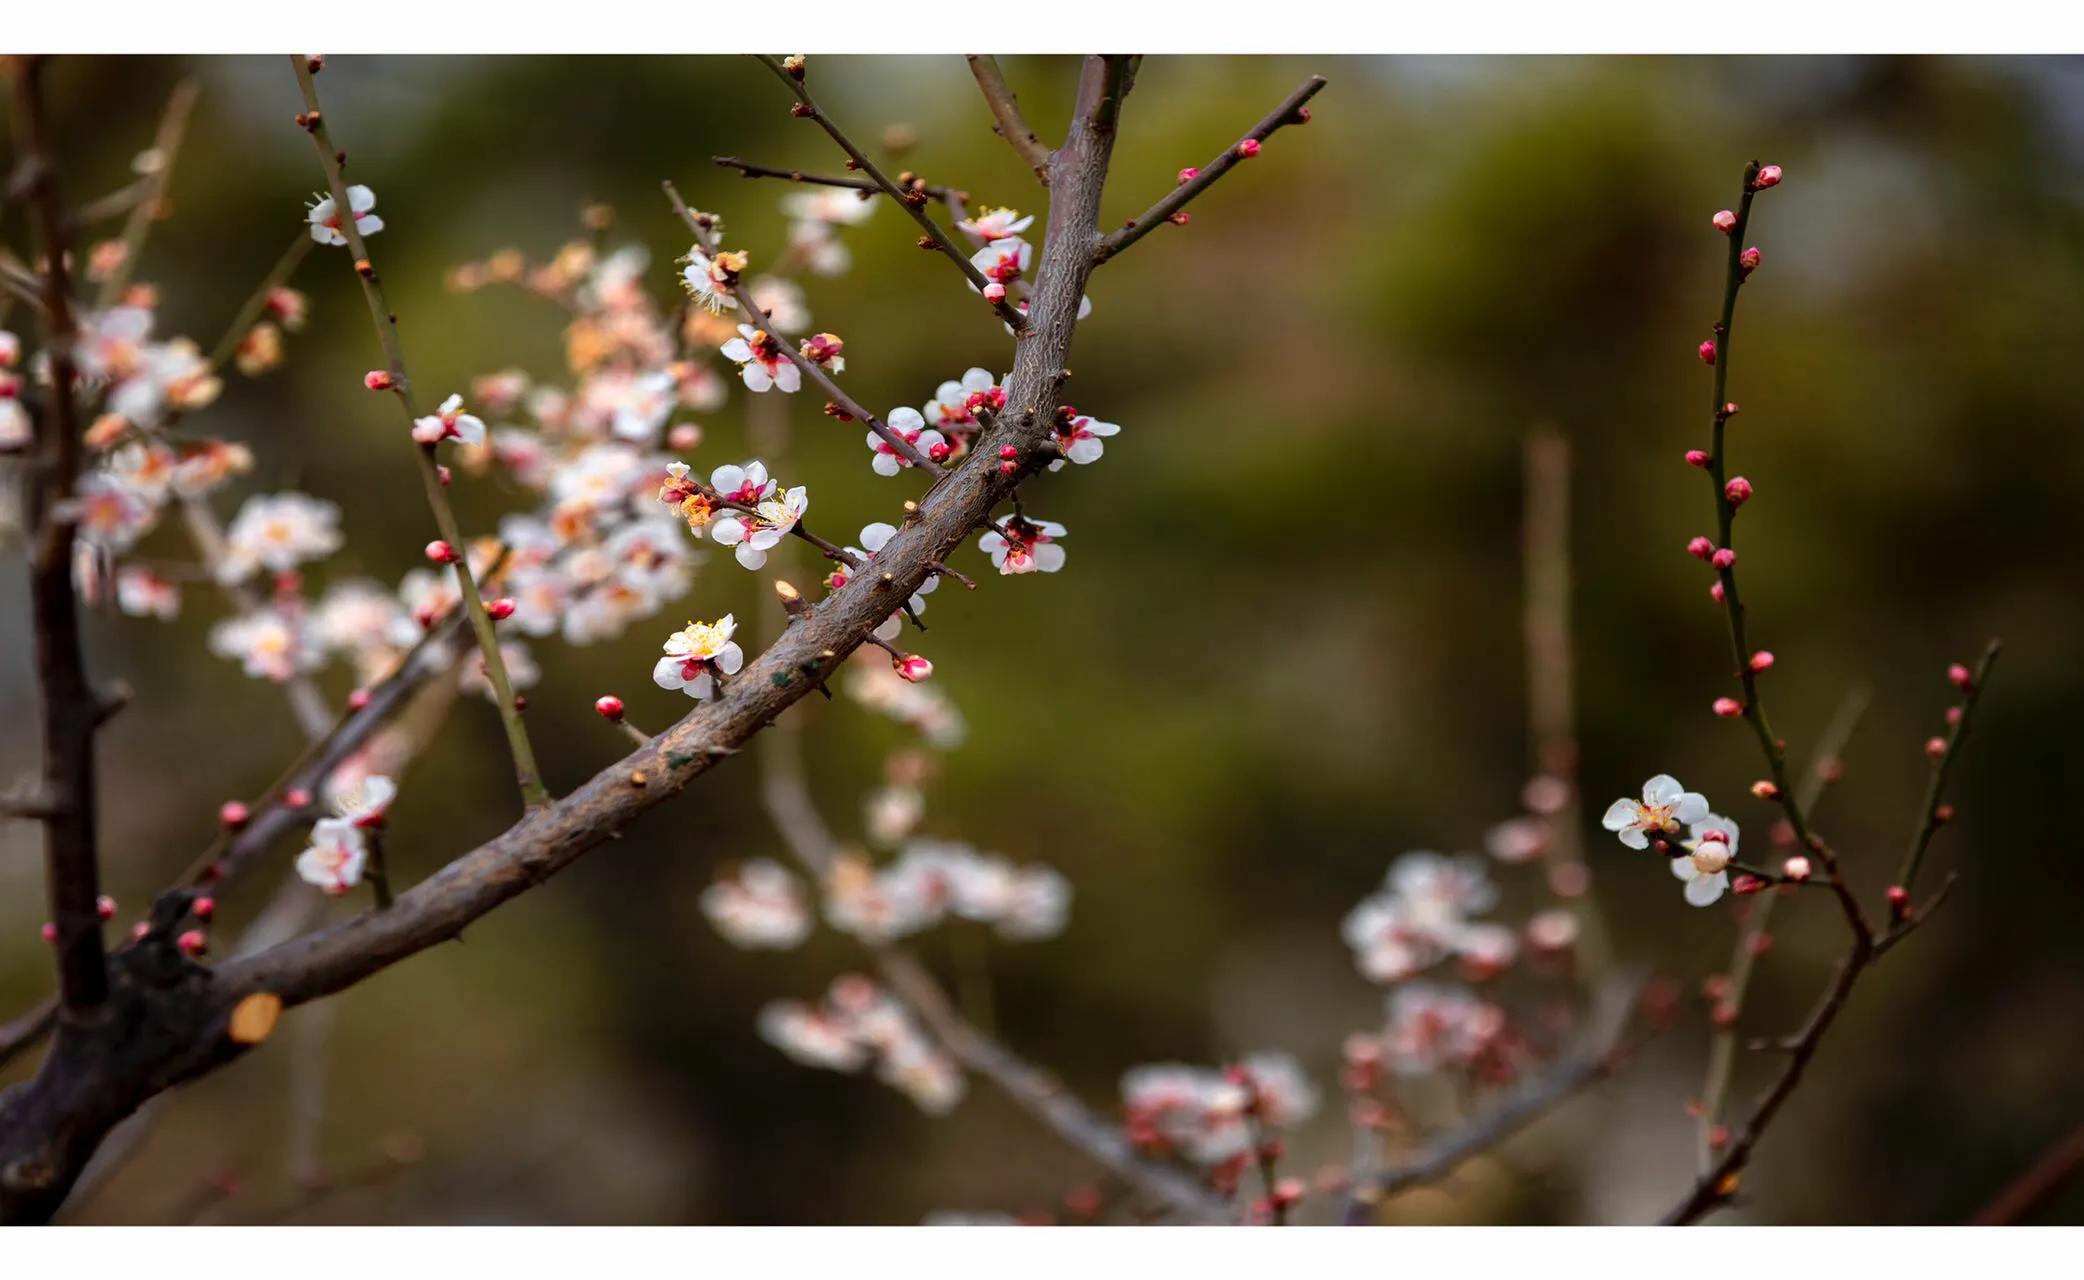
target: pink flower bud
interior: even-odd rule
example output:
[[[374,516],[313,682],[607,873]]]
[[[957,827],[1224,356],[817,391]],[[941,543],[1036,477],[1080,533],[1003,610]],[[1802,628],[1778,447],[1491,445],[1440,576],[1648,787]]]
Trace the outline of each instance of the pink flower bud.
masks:
[[[135,923],[130,930],[130,936],[133,941],[140,941],[149,936],[151,929],[149,922],[141,920]]]
[[[987,301],[995,304],[1004,301],[1007,292],[1003,283],[993,281],[985,286],[982,292],[984,297]]]
[[[903,658],[894,664],[898,675],[909,682],[920,682],[930,678],[934,665],[922,655],[912,654]]]
[[[442,487],[446,488],[451,486],[453,482],[453,473],[448,465],[442,464],[436,467],[437,478]]]
[[[1726,696],[1715,699],[1711,707],[1715,715],[1724,718],[1737,718],[1743,716],[1743,709],[1742,704],[1732,698]]]
[[[1722,406],[1721,415],[1725,420],[1737,416],[1741,410],[1740,405],[1736,402],[1727,402]]]
[[[1698,354],[1701,361],[1706,364],[1713,365],[1717,357],[1717,343],[1711,339],[1699,343]]]
[[[673,426],[668,433],[667,440],[670,447],[678,451],[688,451],[698,447],[702,439],[702,431],[698,424],[682,423]]]
[[[501,597],[486,603],[486,611],[489,617],[496,621],[504,620],[512,616],[518,606],[511,597]]]
[[[1762,779],[1753,783],[1750,788],[1750,794],[1755,798],[1768,801],[1776,799],[1780,793],[1778,785],[1770,780]]]
[[[1755,188],[1761,190],[1773,187],[1781,182],[1783,175],[1781,166],[1775,165],[1766,165],[1759,171],[1754,184]]]
[[[1725,600],[1725,594],[1722,582],[1718,579],[1711,584],[1709,592],[1712,600],[1719,604]]]
[[[1947,741],[1944,737],[1934,736],[1926,741],[1924,750],[1928,757],[1936,760],[1942,757],[1947,751]]]
[[[215,898],[206,895],[196,898],[191,904],[191,912],[197,919],[207,921],[213,917],[216,907]]]
[[[1749,669],[1754,673],[1762,673],[1770,669],[1775,664],[1775,657],[1771,651],[1760,650],[1753,653],[1748,662]]]
[[[1700,843],[1719,843],[1727,846],[1729,838],[1726,832],[1718,828],[1708,828],[1701,833]]]
[[[1972,691],[1974,686],[1972,674],[1964,664],[1954,663],[1947,668],[1947,677],[1949,681],[1964,692]]]
[[[929,458],[936,463],[945,462],[952,454],[952,446],[945,441],[940,441],[932,445],[927,451]]]
[[[1739,256],[1739,266],[1743,274],[1747,276],[1756,270],[1762,261],[1762,252],[1755,246],[1744,249]]]
[[[1017,462],[1011,460],[1007,460],[1000,463],[999,469],[1002,475],[1013,475],[1019,470]]]
[[[1950,728],[1960,723],[1963,713],[1962,706],[1953,706],[1948,708],[1945,714],[1945,721]]]
[[[1813,873],[1812,865],[1807,857],[1796,855],[1786,859],[1781,870],[1787,879],[1798,883],[1807,881]]]
[[[370,705],[373,697],[371,690],[364,688],[357,688],[350,693],[347,703],[350,710],[359,711]]]
[[[1714,549],[1711,541],[1704,536],[1696,536],[1689,541],[1686,548],[1689,554],[1703,561],[1707,561],[1713,553]]]
[[[1177,183],[1182,186],[1197,177],[1201,171],[1195,167],[1188,167],[1178,170]]]
[[[1685,452],[1684,459],[1688,465],[1697,468],[1706,468],[1713,459],[1706,451],[1696,449]]]
[[[1753,491],[1751,483],[1742,475],[1730,479],[1724,486],[1725,496],[1732,506],[1741,506],[1751,498]]]
[[[312,793],[307,789],[299,787],[288,790],[283,796],[283,804],[290,809],[299,810],[309,808],[313,802]]]
[[[1189,224],[1191,220],[1191,215],[1182,209],[1169,216],[1168,221],[1174,225],[1184,226]]]
[[[371,370],[365,374],[364,379],[365,388],[372,391],[383,391],[392,389],[396,383],[392,374],[386,370]]]
[[[1724,547],[1715,551],[1710,562],[1718,570],[1727,569],[1733,566],[1736,561],[1736,554],[1732,549]]]
[[[597,712],[610,721],[619,722],[624,717],[625,705],[619,697],[611,694],[598,698],[594,705]]]
[[[1901,915],[1906,911],[1909,903],[1909,892],[1901,885],[1891,885],[1885,894],[1893,914]]]
[[[1248,138],[1237,144],[1236,153],[1241,159],[1248,159],[1257,156],[1262,148],[1259,140]]]
[[[1734,231],[1737,221],[1737,215],[1731,210],[1725,209],[1713,214],[1712,225],[1723,234],[1728,235]]]
[[[183,953],[192,957],[201,955],[207,951],[208,947],[207,937],[200,929],[191,929],[180,934],[176,944]]]
[[[117,910],[117,901],[109,895],[101,895],[97,897],[96,905],[97,917],[105,923],[113,918]]]
[[[424,553],[427,559],[438,564],[448,564],[455,563],[459,557],[453,546],[444,540],[437,539],[428,543],[424,549]]]
[[[43,941],[48,944],[55,944],[58,937],[58,932],[54,922],[46,922],[41,925],[39,932]]]
[[[231,800],[221,805],[218,814],[219,823],[226,829],[235,832],[244,828],[250,820],[251,814],[249,807],[241,801]]]
[[[1932,817],[1932,823],[1936,826],[1944,825],[1952,821],[1955,815],[1954,807],[1950,804],[1942,803],[1935,808]]]
[[[999,457],[1003,460],[1014,460],[1018,458],[1019,454],[1018,448],[1010,443],[1002,446],[999,452]]]
[[[1739,896],[1750,896],[1758,893],[1766,887],[1766,882],[1756,876],[1745,873],[1741,873],[1732,880],[1730,887],[1732,892]]]

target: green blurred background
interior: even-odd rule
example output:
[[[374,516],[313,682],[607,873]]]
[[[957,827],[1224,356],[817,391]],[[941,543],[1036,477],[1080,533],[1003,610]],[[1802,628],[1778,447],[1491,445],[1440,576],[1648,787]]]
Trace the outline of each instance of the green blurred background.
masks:
[[[1724,243],[1707,224],[1754,155],[1787,170],[1752,222],[1766,258],[1739,316],[1731,455],[1760,491],[1743,520],[1753,638],[1778,653],[1768,701],[1799,757],[1850,685],[1877,693],[1823,824],[1872,891],[1901,856],[1951,661],[2000,633],[2009,647],[1966,757],[1935,865],[1964,871],[1947,911],[1866,983],[1749,1175],[1742,1219],[1794,1222],[1958,1222],[2084,1112],[2084,863],[2069,806],[2084,779],[2084,603],[2075,530],[2084,302],[2084,64],[2068,59],[1150,58],[1126,107],[1106,219],[1137,212],[1314,71],[1331,78],[1308,128],[1286,132],[1169,227],[1099,273],[1073,356],[1073,402],[1126,428],[1100,464],[1037,481],[1029,510],[1069,524],[1067,571],[937,597],[923,644],[972,728],[933,790],[926,829],[1062,868],[1078,894],[1063,938],[995,948],[990,961],[1001,1033],[1103,1107],[1126,1065],[1290,1047],[1333,1101],[1295,1144],[1296,1168],[1346,1157],[1334,1076],[1340,1038],[1381,1016],[1336,927],[1403,849],[1475,847],[1527,777],[1517,555],[1523,433],[1547,421],[1573,441],[1582,773],[1590,811],[1668,770],[1762,833],[1750,734],[1707,714],[1726,677],[1726,637],[1683,542],[1709,521],[1703,485],[1677,458],[1704,439],[1707,377],[1693,355],[1719,300]],[[1045,1209],[1094,1171],[979,1080],[952,1118],[932,1120],[876,1082],[795,1067],[754,1035],[763,1001],[816,995],[855,954],[828,932],[793,954],[736,952],[703,921],[695,900],[723,860],[778,853],[740,759],[453,945],[400,965],[164,1107],[132,1161],[74,1212],[81,1221],[915,1222],[932,1209]],[[594,200],[620,211],[611,239],[650,245],[661,297],[684,237],[657,196],[662,177],[728,220],[759,266],[782,246],[781,187],[713,170],[712,153],[831,172],[835,151],[760,68],[740,58],[336,58],[322,78],[328,120],[389,224],[377,243],[419,383],[444,389],[509,365],[559,378],[559,313],[519,293],[446,291],[446,269],[510,244],[547,258]],[[164,289],[161,329],[211,341],[297,228],[317,176],[282,59],[98,59],[52,68],[71,195],[120,186],[176,78],[199,75],[205,92],[141,274]],[[207,841],[218,801],[261,790],[299,742],[282,700],[203,649],[218,603],[197,590],[177,625],[105,620],[93,632],[94,668],[140,689],[105,739],[107,882],[129,912]],[[297,275],[314,308],[284,371],[231,385],[198,426],[252,442],[255,492],[298,484],[343,504],[349,546],[328,568],[396,581],[430,533],[390,407],[355,383],[378,355],[342,255],[321,249]],[[1407,1220],[1639,1222],[1670,1206],[1690,1176],[1705,1026],[1693,1004],[1629,1071],[1521,1145],[1397,1206]],[[889,208],[848,236],[857,270],[808,285],[817,325],[848,338],[846,385],[873,407],[919,402],[972,363],[1004,369],[1011,344]],[[997,203],[1036,207],[1034,183],[996,137],[960,57],[814,59],[823,104],[863,139],[909,124],[919,141],[898,163]],[[477,701],[456,715],[397,806],[390,858],[410,878],[504,827],[516,808],[496,719]],[[623,750],[588,705],[612,688],[653,726],[678,709],[645,679],[661,626],[579,651],[546,641],[530,716],[553,786],[569,787]],[[1589,831],[1599,893],[1626,955],[1690,980],[1726,962],[1731,916],[1684,907],[1669,876]],[[857,428],[833,428],[800,396],[792,476],[810,483],[813,524],[835,537],[890,514],[901,484],[869,475]],[[331,1017],[321,1165],[346,1184],[409,1134],[421,1159],[306,1205],[287,1176],[292,1035]],[[37,844],[23,826],[0,827],[0,1012],[48,990]],[[845,829],[902,731],[843,702],[801,711],[815,787]],[[1824,900],[1784,912],[1745,1024],[1763,1034],[1791,1026],[1825,977],[1838,940]],[[22,574],[0,578],[0,777],[34,762]],[[1008,60],[1031,122],[1055,133],[1076,77],[1067,58]],[[712,557],[690,597],[700,615],[757,608],[755,577]],[[705,467],[743,456],[743,396],[706,420]],[[480,530],[511,500],[481,484],[462,500]],[[2075,1188],[2047,1216],[2084,1219]]]

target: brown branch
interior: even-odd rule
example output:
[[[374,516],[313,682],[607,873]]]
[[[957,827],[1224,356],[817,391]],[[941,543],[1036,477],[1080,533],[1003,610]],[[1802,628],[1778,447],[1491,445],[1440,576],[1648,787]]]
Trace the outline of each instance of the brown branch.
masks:
[[[1913,890],[1915,880],[1933,835],[1943,823],[1940,809],[1951,768],[1968,732],[1973,712],[2001,649],[2001,643],[1993,638],[1987,644],[1974,670],[1959,712],[1944,738],[1944,749],[1933,762],[1927,789],[1921,807],[1919,820],[1895,883],[1907,893]]]
[[[527,806],[538,807],[549,802],[497,638],[468,562],[467,547],[441,481],[431,447],[413,446],[423,487],[440,536],[459,556],[453,567],[512,756],[518,785]],[[413,385],[408,374],[396,322],[355,217],[342,172],[343,155],[332,142],[320,108],[313,74],[304,55],[289,55],[307,109],[301,118],[313,139],[335,206],[337,218],[387,361],[392,387],[409,425],[419,417]]]
[[[754,164],[735,156],[711,156],[715,165],[736,171],[745,179],[772,178],[803,184],[847,189],[870,193],[881,193],[883,189],[875,180],[865,177],[813,174],[798,170],[781,169]],[[946,203],[960,194],[947,186],[934,184],[919,184],[910,189],[936,201]]]
[[[768,55],[753,55],[791,90],[798,102],[798,114],[814,119],[851,159],[852,166],[866,173],[883,192],[899,204],[926,232],[931,245],[953,261],[980,294],[990,282],[964,252],[960,250],[938,224],[923,211],[923,200],[911,199],[819,108],[802,77],[785,68],[780,60]],[[1015,308],[1002,299],[990,305],[1018,336],[1026,331],[1029,321]]]
[[[1171,190],[1142,215],[1104,238],[1096,251],[1098,263],[1109,260],[1167,221],[1243,159],[1246,142],[1260,143],[1284,126],[1302,122],[1308,117],[1302,113],[1306,103],[1327,85],[1325,78],[1313,75],[1239,140],[1199,169],[1194,177]]]
[[[42,744],[42,796],[46,875],[58,973],[62,1023],[91,1018],[108,995],[108,979],[97,900],[99,896],[94,735],[101,718],[99,701],[87,678],[73,574],[77,519],[66,510],[81,468],[82,446],[76,399],[75,329],[69,272],[68,225],[58,188],[42,86],[46,59],[25,56],[14,63],[14,122],[18,163],[26,173],[24,191],[38,250],[42,256],[42,324],[51,382],[45,413],[38,415],[38,456],[26,519],[34,534],[30,587]]]
[[[1051,226],[1036,279],[1029,340],[1020,344],[1007,385],[1009,401],[969,457],[919,501],[917,513],[876,556],[880,573],[858,576],[810,608],[710,701],[561,800],[527,809],[513,827],[399,895],[389,910],[371,911],[213,970],[195,964],[159,938],[178,901],[156,907],[153,937],[121,953],[112,1016],[89,1035],[59,1038],[34,1080],[0,1095],[0,1222],[48,1219],[108,1130],[140,1104],[174,1084],[214,1070],[246,1050],[232,1014],[251,998],[290,1006],[329,995],[458,934],[464,927],[617,835],[638,815],[675,795],[825,679],[1009,494],[1018,481],[995,464],[1005,445],[1026,458],[1043,456],[1097,236],[1095,228],[1127,66],[1121,58],[1087,58],[1069,139],[1053,160]]]
[[[1026,123],[1020,112],[1016,96],[1010,87],[996,58],[991,55],[966,55],[967,63],[994,117],[994,131],[1006,140],[1023,162],[1033,170],[1039,182],[1046,187],[1052,151]]]
[[[210,353],[207,366],[210,372],[216,372],[236,353],[239,345],[267,305],[271,294],[286,282],[316,243],[301,227],[289,246],[261,282],[236,312],[233,320]]]
[[[2053,1145],[1970,1219],[1970,1226],[1994,1226],[2017,1224],[2035,1212],[2084,1168],[2084,1126],[2080,1126]]]

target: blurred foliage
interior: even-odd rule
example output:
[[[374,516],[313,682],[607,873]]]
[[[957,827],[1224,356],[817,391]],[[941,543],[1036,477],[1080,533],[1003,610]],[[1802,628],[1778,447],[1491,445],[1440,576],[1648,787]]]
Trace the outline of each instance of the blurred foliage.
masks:
[[[2084,949],[2069,796],[2084,774],[2084,605],[2074,548],[2084,270],[2084,70],[2072,59],[1150,59],[1128,104],[1106,209],[1127,218],[1313,71],[1331,77],[1315,115],[1095,279],[1068,395],[1125,429],[1098,466],[1037,481],[1029,509],[1069,524],[1067,572],[938,597],[923,644],[973,728],[933,791],[928,828],[1062,868],[1078,887],[1068,935],[991,954],[1000,1030],[1102,1106],[1128,1064],[1290,1046],[1329,1087],[1341,1036],[1380,1017],[1336,924],[1406,847],[1469,848],[1514,807],[1525,769],[1517,559],[1520,439],[1532,423],[1557,423],[1576,446],[1576,571],[1584,780],[1591,809],[1668,769],[1762,832],[1750,736],[1707,715],[1727,673],[1723,627],[1682,544],[1710,519],[1702,484],[1677,459],[1705,435],[1707,380],[1692,355],[1719,298],[1723,245],[1708,224],[1754,155],[1787,168],[1752,223],[1766,259],[1739,313],[1731,451],[1760,493],[1743,518],[1753,635],[1778,653],[1769,700],[1798,757],[1849,686],[1878,693],[1822,822],[1872,893],[1898,861],[1951,661],[2001,633],[2009,650],[1964,766],[1935,865],[1965,873],[1946,914],[1865,985],[1747,1181],[1746,1217],[1785,1222],[1957,1222],[2084,1111]],[[1043,1208],[1092,1171],[979,1081],[955,1117],[934,1122],[876,1083],[796,1068],[754,1036],[754,1012],[774,994],[813,995],[855,955],[829,935],[787,956],[734,952],[705,925],[694,899],[722,862],[774,851],[746,761],[734,761],[554,883],[338,1000],[322,1147],[327,1169],[349,1184],[390,1133],[415,1134],[420,1162],[290,1210],[302,1220],[912,1222],[934,1207]],[[510,244],[547,257],[593,200],[620,211],[611,239],[649,245],[662,295],[684,241],[657,191],[668,177],[764,261],[781,248],[780,187],[713,170],[712,152],[830,172],[834,151],[741,59],[337,58],[323,76],[328,120],[389,224],[377,244],[419,382],[433,392],[510,365],[557,375],[559,315],[521,294],[446,292],[446,268]],[[293,234],[317,175],[279,59],[95,59],[55,67],[68,190],[76,199],[120,185],[174,80],[199,74],[206,91],[143,273],[165,291],[162,328],[210,339]],[[133,909],[207,838],[217,800],[260,790],[297,743],[277,700],[202,648],[217,603],[198,591],[173,627],[111,619],[95,629],[95,668],[141,690],[106,738],[108,882]],[[377,354],[342,256],[322,249],[298,274],[315,312],[282,373],[234,384],[203,424],[254,444],[257,490],[298,484],[343,504],[350,546],[329,568],[394,580],[415,562],[427,523],[390,406],[356,386]],[[1690,1178],[1703,1031],[1696,1009],[1606,1093],[1552,1124],[1572,1137],[1402,1201],[1399,1220],[1643,1220]],[[971,363],[1006,368],[1011,344],[888,209],[850,235],[857,271],[810,287],[817,323],[848,338],[849,388],[874,407],[918,402]],[[244,1188],[207,1217],[260,1220],[299,1194],[284,1176],[288,1051],[275,1046],[169,1099],[144,1147],[81,1216],[155,1223],[193,1214],[205,1178],[237,1170]],[[861,138],[905,122],[919,139],[896,163],[1023,209],[1039,198],[955,59],[815,59],[824,105]],[[494,716],[467,704],[412,776],[396,812],[392,866],[411,879],[508,823],[516,806]],[[568,787],[623,750],[588,705],[612,688],[651,726],[680,710],[644,678],[658,638],[575,651],[550,642],[530,716],[553,786]],[[1624,953],[1692,977],[1724,963],[1730,916],[1684,908],[1668,876],[1601,838],[1590,844]],[[889,513],[902,485],[869,476],[856,428],[835,429],[800,396],[789,476],[810,483],[815,526],[836,536]],[[34,833],[0,827],[0,1009],[26,1004],[47,987]],[[802,708],[816,787],[844,828],[901,732],[844,704]],[[1801,1015],[1837,944],[1826,902],[1787,912],[1746,1023],[1766,1033]],[[34,759],[20,574],[1,580],[0,777]],[[1022,57],[1008,71],[1043,133],[1068,112],[1072,63]],[[761,608],[752,575],[712,558],[693,593],[702,614]],[[704,466],[743,456],[742,399],[709,420]],[[1345,1158],[1336,1104],[1295,1146],[1298,1166]],[[466,521],[484,529],[513,498],[483,484],[458,493]]]

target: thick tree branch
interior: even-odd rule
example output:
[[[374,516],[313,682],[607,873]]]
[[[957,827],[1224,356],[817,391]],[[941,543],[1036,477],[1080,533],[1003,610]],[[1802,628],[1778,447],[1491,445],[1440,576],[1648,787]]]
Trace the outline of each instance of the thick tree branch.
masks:
[[[1104,238],[1098,247],[1096,260],[1103,262],[1115,256],[1169,220],[1187,204],[1223,176],[1246,155],[1248,141],[1255,147],[1282,127],[1306,121],[1305,104],[1327,85],[1324,77],[1312,76],[1240,139],[1202,167],[1193,178],[1175,187],[1143,214]]]
[[[852,166],[866,173],[882,191],[899,204],[926,232],[931,245],[950,259],[981,294],[990,282],[970,259],[923,209],[924,199],[909,198],[819,107],[809,92],[803,76],[785,68],[782,61],[769,55],[754,55],[790,89],[798,101],[797,113],[813,119],[849,156]],[[1016,308],[1002,300],[990,305],[1017,335],[1026,331],[1027,321]]]
[[[996,58],[991,55],[966,55],[967,63],[994,118],[994,131],[1003,137],[1044,186],[1048,185],[1051,150],[1026,123],[1020,112],[1016,96],[1010,87]]]
[[[533,808],[549,802],[494,629],[468,562],[467,546],[447,497],[431,447],[413,446],[425,494],[441,539],[459,554],[453,568],[503,726],[525,804]],[[314,140],[338,220],[384,352],[393,389],[409,425],[419,416],[414,388],[407,371],[396,321],[357,223],[342,172],[342,153],[335,148],[322,114],[312,71],[304,55],[289,55],[305,104],[304,125]]]
[[[75,327],[69,270],[70,247],[46,118],[42,82],[47,63],[42,57],[24,57],[14,67],[14,122],[18,163],[26,171],[25,196],[42,263],[42,324],[51,385],[45,412],[38,416],[38,459],[29,497],[28,524],[34,531],[30,588],[41,727],[46,876],[58,971],[61,1015],[65,1021],[86,1020],[107,997],[108,981],[97,900],[99,896],[94,736],[101,719],[100,705],[86,674],[73,574],[77,518],[67,510],[81,468],[82,444],[76,401]]]

